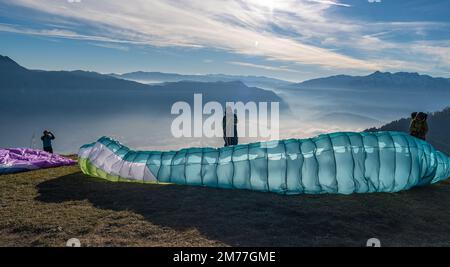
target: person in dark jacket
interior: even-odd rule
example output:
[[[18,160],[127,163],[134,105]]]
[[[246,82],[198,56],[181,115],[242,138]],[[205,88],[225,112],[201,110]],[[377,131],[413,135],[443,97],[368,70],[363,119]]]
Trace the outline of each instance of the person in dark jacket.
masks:
[[[417,116],[418,112],[414,112],[412,113],[411,114],[411,119],[409,128],[409,132],[411,136],[417,137],[418,135],[417,130],[416,132],[415,120]]]
[[[429,130],[427,122],[427,117],[429,116],[425,113],[421,112],[418,113],[416,112],[412,114],[413,117],[410,126],[410,134],[415,137],[424,140],[426,140],[426,136]]]
[[[52,142],[55,138],[54,134],[51,132],[47,130],[46,129],[43,133],[43,135],[41,138],[41,139],[43,143],[43,150],[49,153],[53,153]]]
[[[227,107],[226,112],[223,118],[222,125],[223,123],[223,136],[225,143],[225,147],[229,146],[233,146],[238,144],[238,139],[237,126],[238,120],[237,116],[233,111],[231,107]]]

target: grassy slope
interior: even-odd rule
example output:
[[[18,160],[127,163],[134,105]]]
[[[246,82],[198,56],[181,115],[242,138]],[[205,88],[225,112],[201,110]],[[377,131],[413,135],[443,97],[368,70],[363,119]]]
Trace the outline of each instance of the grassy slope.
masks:
[[[363,246],[368,238],[378,237],[384,246],[450,246],[450,182],[443,183],[396,194],[377,194],[344,196],[332,195],[310,196],[281,196],[273,194],[234,190],[220,190],[196,187],[149,185],[126,183],[111,183],[82,175],[77,166],[43,170],[19,174],[0,176],[0,246],[63,246],[69,238],[78,237],[84,246],[215,246],[219,245],[242,246],[328,246],[332,245]]]

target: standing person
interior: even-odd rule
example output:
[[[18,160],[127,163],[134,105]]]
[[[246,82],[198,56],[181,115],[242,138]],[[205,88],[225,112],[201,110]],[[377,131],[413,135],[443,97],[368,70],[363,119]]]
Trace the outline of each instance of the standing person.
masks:
[[[420,112],[418,113],[416,112],[411,115],[415,115],[411,122],[410,127],[410,134],[415,137],[424,140],[426,140],[426,136],[428,132],[429,128],[428,129],[427,119],[428,115],[426,113]]]
[[[43,135],[41,138],[41,139],[43,143],[43,150],[49,153],[53,153],[52,142],[55,138],[54,134],[47,130],[46,129],[43,133]]]
[[[409,128],[409,132],[411,136],[418,137],[417,123],[416,119],[418,112],[415,112],[411,113],[411,120]]]
[[[428,114],[421,112],[417,115],[420,122],[419,125],[419,138],[423,140],[426,140],[426,137],[429,130],[428,124],[427,122]]]
[[[226,112],[223,118],[222,125],[223,123],[223,136],[225,143],[225,147],[229,146],[233,146],[238,144],[238,140],[237,127],[238,120],[237,116],[234,112],[230,106],[226,107]]]

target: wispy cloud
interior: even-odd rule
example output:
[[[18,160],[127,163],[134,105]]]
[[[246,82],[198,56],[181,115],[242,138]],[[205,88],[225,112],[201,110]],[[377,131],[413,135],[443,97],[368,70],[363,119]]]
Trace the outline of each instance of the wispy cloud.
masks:
[[[301,73],[300,71],[287,68],[282,66],[278,67],[271,66],[259,64],[255,64],[246,62],[233,61],[229,61],[228,64],[230,64],[248,67],[261,69],[274,71],[289,72],[297,73]]]
[[[274,60],[294,62],[300,64],[308,64],[343,69],[354,68],[372,70],[380,68],[376,64],[283,36],[275,32],[267,31],[268,23],[278,23],[276,17],[280,16],[280,26],[285,17],[296,18],[306,21],[326,23],[322,14],[330,5],[339,3],[334,1],[241,1],[237,0],[223,1],[214,0],[205,2],[197,0],[183,1],[182,5],[176,0],[167,1],[157,0],[151,1],[135,0],[133,4],[123,1],[107,1],[103,0],[84,2],[74,4],[44,0],[40,1],[30,0],[7,1],[15,5],[20,5],[65,18],[85,22],[93,32],[89,34],[69,33],[60,33],[40,31],[21,31],[31,34],[46,34],[59,37],[90,39],[103,39],[117,42],[127,41],[134,43],[163,46],[209,47],[246,55],[259,56]]]
[[[6,4],[20,6],[36,10],[64,22],[65,29],[47,28],[49,24],[36,22],[37,27],[24,26],[0,25],[0,30],[25,34],[94,41],[110,48],[106,43],[111,43],[115,46],[144,45],[163,47],[212,48],[243,55],[261,57],[269,61],[289,62],[291,67],[308,65],[328,70],[357,72],[401,68],[407,70],[416,67],[427,68],[437,66],[426,57],[431,55],[439,59],[441,68],[450,68],[447,49],[437,44],[430,43],[420,46],[415,41],[401,42],[393,40],[392,36],[398,33],[423,36],[430,29],[450,27],[446,24],[423,21],[393,22],[389,21],[377,22],[357,21],[330,15],[330,8],[350,10],[354,7],[344,1],[330,0],[230,0],[226,1],[216,0],[203,1],[199,0],[135,0],[131,1],[108,0],[82,1],[78,3],[70,3],[66,1],[42,0],[0,0]],[[233,61],[243,66],[278,71],[296,72],[295,67],[279,68],[240,61]],[[82,26],[67,28],[72,22]]]
[[[111,43],[90,43],[91,45],[99,47],[113,49],[127,52],[129,51],[129,47],[115,44]]]
[[[95,41],[113,43],[126,43],[141,44],[145,44],[138,42],[132,42],[128,40],[122,40],[105,37],[101,36],[80,34],[73,31],[68,30],[54,29],[35,29],[18,26],[15,25],[3,24],[0,23],[0,31],[5,32],[18,33],[22,34],[40,36],[60,38],[82,40],[91,41]]]
[[[323,4],[339,6],[347,7],[351,7],[351,5],[342,3],[336,1],[326,0],[309,0],[310,2],[314,2]],[[377,0],[373,0],[371,1],[375,1]]]

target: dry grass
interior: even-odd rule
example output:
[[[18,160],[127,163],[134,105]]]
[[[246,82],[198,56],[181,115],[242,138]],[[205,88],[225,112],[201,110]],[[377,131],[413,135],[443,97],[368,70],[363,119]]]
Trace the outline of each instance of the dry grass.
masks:
[[[0,176],[0,246],[63,246],[69,238],[78,237],[85,246],[363,246],[368,238],[378,237],[384,246],[450,246],[450,182],[395,194],[296,196],[280,196],[274,194],[235,190],[220,190],[196,187],[147,185],[124,183],[111,183],[82,175],[77,166],[72,166],[11,175]]]

